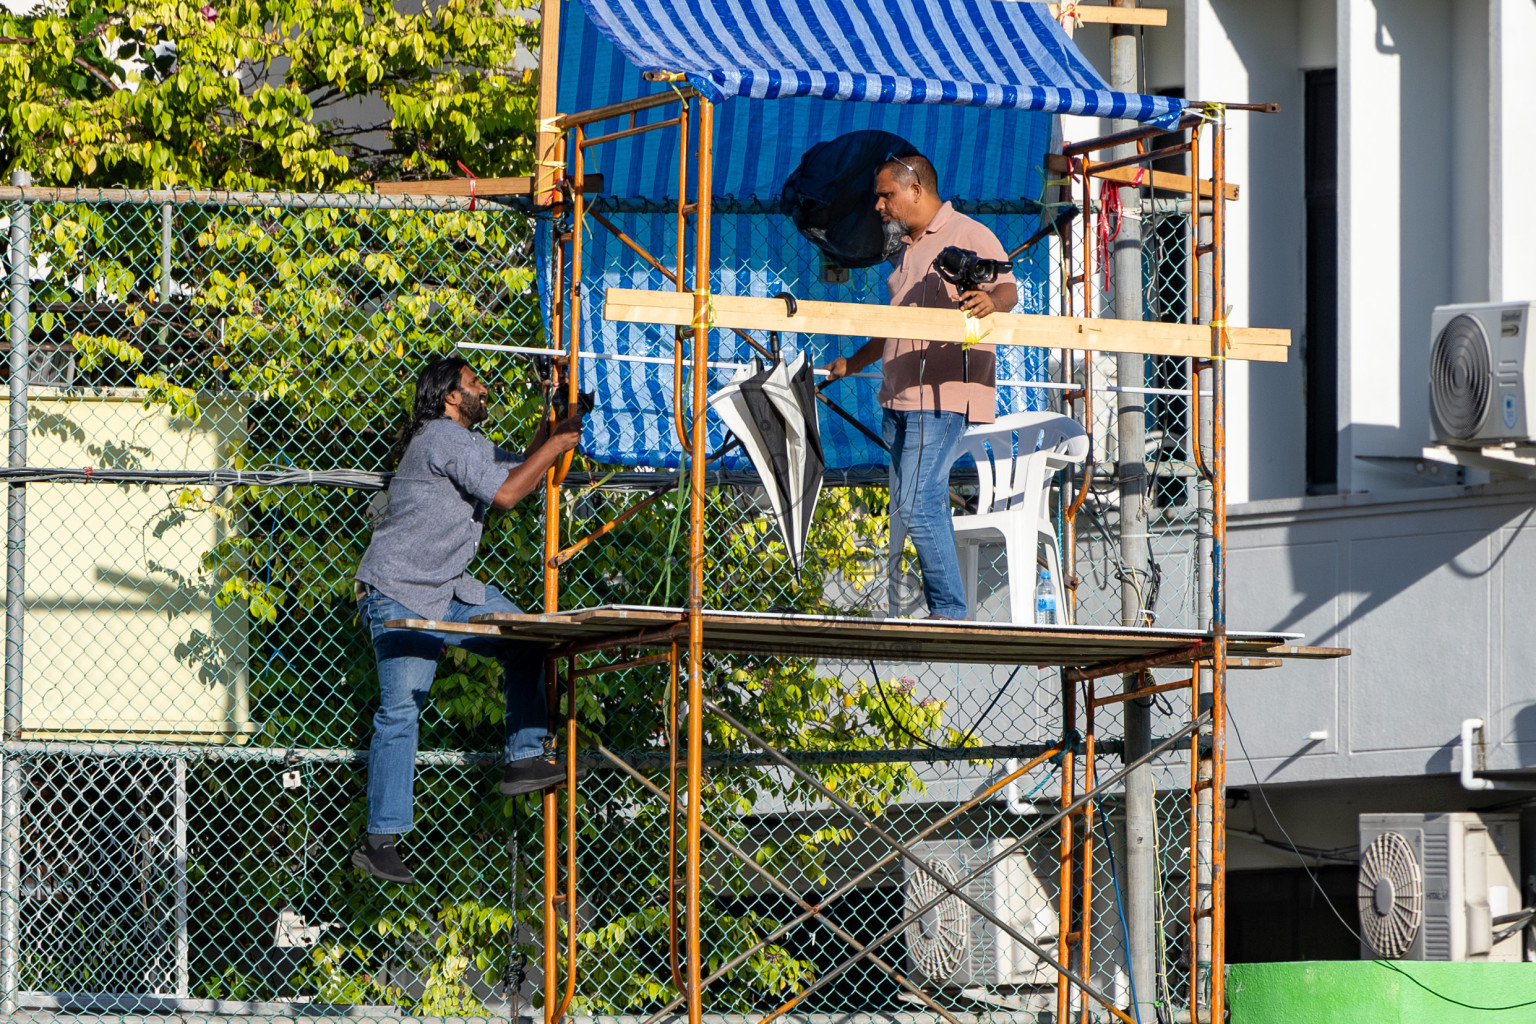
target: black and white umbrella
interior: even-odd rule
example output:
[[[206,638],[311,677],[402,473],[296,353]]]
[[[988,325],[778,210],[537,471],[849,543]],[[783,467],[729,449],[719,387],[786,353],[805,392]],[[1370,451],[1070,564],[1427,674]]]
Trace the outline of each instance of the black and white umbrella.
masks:
[[[799,571],[816,503],[822,487],[825,465],[819,429],[817,398],[812,369],[803,352],[787,365],[781,359],[768,368],[746,368],[708,400],[710,405],[741,444],[757,472],[767,492],[794,570]]]

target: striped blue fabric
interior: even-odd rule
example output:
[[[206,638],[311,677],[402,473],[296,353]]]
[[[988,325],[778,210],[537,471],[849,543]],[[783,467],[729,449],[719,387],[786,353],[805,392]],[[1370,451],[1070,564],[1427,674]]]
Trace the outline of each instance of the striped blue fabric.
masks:
[[[595,410],[586,419],[582,450],[602,462],[659,468],[679,466],[683,454],[673,424],[673,330],[662,326],[606,322],[602,317],[602,299],[609,287],[670,290],[673,285],[603,228],[584,233],[580,351],[580,388],[595,393]],[[802,300],[886,302],[886,265],[851,271],[848,284],[823,283],[818,252],[800,237],[787,216],[770,213],[741,213],[715,217],[712,250],[724,254],[711,271],[711,289],[718,294],[770,296],[787,290]],[[998,414],[1045,409],[1046,392],[1026,384],[1046,378],[1046,354],[1039,350],[1005,346],[998,351]],[[824,454],[829,471],[884,466],[886,454],[863,433],[823,406],[820,418]],[[675,262],[676,220],[668,215],[623,213],[607,215],[614,225],[670,267]],[[833,384],[825,393],[872,431],[879,433],[878,380],[849,379]],[[851,353],[865,339],[785,333],[781,340],[786,360],[804,349],[815,366],[824,365],[837,355]],[[1015,269],[1020,291],[1019,313],[1048,311],[1048,272],[1043,260],[1021,260]],[[757,355],[750,344],[729,330],[712,330],[710,360],[722,363],[748,363]],[[982,214],[976,218],[989,226],[1007,246],[1016,244],[1035,227],[1034,216]],[[708,387],[711,393],[729,381],[736,369],[723,366],[711,369]],[[713,451],[727,440],[721,423],[710,414],[708,448]],[[725,456],[717,465],[730,469],[752,468],[740,452]],[[548,232],[538,232],[539,263],[548,263]],[[683,374],[684,394],[691,394],[691,362]],[[765,346],[769,337],[759,330],[751,334]],[[540,279],[548,302],[548,278]]]
[[[731,97],[766,99],[804,97],[889,104],[931,104],[1025,110],[1131,119],[1169,125],[1183,112],[1183,100],[1113,92],[1051,17],[1046,4],[999,0],[580,0],[593,24],[641,71],[681,72],[690,84],[716,103]]]
[[[900,135],[935,162],[942,192],[974,211],[998,203],[1020,212],[977,215],[1011,248],[1040,224],[1030,207],[1042,194],[1056,111],[1131,117],[1179,116],[1180,101],[1111,93],[1038,4],[973,0],[786,4],[757,0],[627,0],[583,0],[563,7],[558,107],[563,113],[587,110],[672,88],[641,80],[642,69],[685,71],[702,92],[725,101],[716,108],[715,195],[749,203],[715,217],[713,289],[718,293],[770,296],[784,289],[804,298],[884,303],[886,266],[854,271],[849,285],[822,284],[819,254],[771,204],[807,148],[850,131],[874,127]],[[603,462],[660,467],[677,466],[682,455],[672,427],[671,330],[602,321],[601,302],[606,287],[668,288],[672,286],[601,227],[584,230],[582,351],[626,358],[584,359],[581,386],[597,394],[597,410],[589,417],[582,449]],[[679,138],[676,128],[665,128],[588,149],[584,171],[604,175],[608,196],[661,201],[678,197]],[[1042,351],[1013,348],[999,352],[998,413],[1043,409],[1047,393],[1025,383],[1045,379],[1046,357]],[[883,466],[885,453],[846,422],[823,408],[821,422],[829,470]],[[675,216],[660,212],[612,214],[615,225],[671,267],[675,259]],[[880,424],[875,381],[849,380],[834,385],[827,393],[873,430]],[[860,339],[786,335],[786,355],[807,348],[817,366],[856,347]],[[1023,312],[1046,312],[1046,268],[1029,262],[1017,268]],[[714,331],[711,358],[724,363],[751,359],[751,349],[730,331]],[[541,298],[547,316],[551,308],[547,231],[538,233]],[[641,111],[635,121],[642,125],[674,116],[675,107]],[[588,137],[630,127],[627,117],[589,127]],[[710,390],[725,384],[734,370],[712,370]],[[763,63],[792,52],[808,64]],[[723,430],[711,422],[710,448],[724,442]],[[726,456],[725,468],[749,468],[745,458]]]
[[[943,195],[975,200],[1027,203],[1040,198],[1044,160],[1055,121],[1051,115],[1032,111],[906,104],[854,103],[805,97],[765,102],[737,100],[716,107],[715,196],[766,200],[779,195],[783,182],[812,145],[858,129],[880,129],[903,137],[935,161]],[[569,3],[563,16],[558,109],[564,113],[589,110],[669,89],[667,85],[647,83],[626,56],[592,25],[580,3]],[[607,194],[622,197],[677,198],[679,142],[676,128],[663,128],[596,146],[585,151],[585,173],[603,175]],[[636,122],[643,125],[674,117],[675,106],[638,112]],[[626,116],[590,127],[589,138],[630,126]],[[689,181],[696,181],[696,168],[689,166]]]

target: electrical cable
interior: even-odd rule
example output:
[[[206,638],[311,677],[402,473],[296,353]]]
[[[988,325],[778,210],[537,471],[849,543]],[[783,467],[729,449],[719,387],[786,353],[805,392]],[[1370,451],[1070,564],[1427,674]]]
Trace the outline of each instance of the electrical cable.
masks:
[[[1005,693],[1015,677],[1023,666],[1019,665],[1010,673],[987,706],[954,746],[964,748],[977,730]],[[915,734],[898,719],[887,699],[883,683],[876,669],[875,662],[870,659],[869,666],[886,711],[893,721],[912,739],[932,749],[946,749]]]
[[[1105,843],[1108,853],[1116,906],[1122,929],[1122,948],[1125,956],[1127,976],[1129,980],[1132,1010],[1137,1024],[1141,1024],[1140,1005],[1136,990],[1134,971],[1131,964],[1131,954],[1129,944],[1129,927],[1125,913],[1108,814],[1104,810],[1102,798],[1096,798],[1094,802],[1099,812],[1099,819],[1102,823],[1105,836]]]
[[[908,726],[897,717],[888,701],[883,682],[876,671],[874,663],[872,659],[869,663],[872,676],[884,707],[892,721],[904,733],[913,740],[931,749],[936,750],[945,749],[912,731]]]
[[[1339,911],[1313,872],[1305,857],[1295,845],[1269,802],[1262,785],[1255,785],[1270,815],[1298,858],[1304,871],[1325,903],[1348,932],[1365,947],[1369,945]],[[1373,962],[1400,975],[1422,990],[1447,1003],[1480,1012],[1500,1012],[1536,1006],[1536,999],[1502,1006],[1480,1006],[1462,1001],[1435,990],[1390,960],[1377,960]],[[1240,729],[1231,713],[1230,706],[1224,701],[1227,720],[1231,725],[1243,757],[1255,779],[1258,775],[1242,737]]]

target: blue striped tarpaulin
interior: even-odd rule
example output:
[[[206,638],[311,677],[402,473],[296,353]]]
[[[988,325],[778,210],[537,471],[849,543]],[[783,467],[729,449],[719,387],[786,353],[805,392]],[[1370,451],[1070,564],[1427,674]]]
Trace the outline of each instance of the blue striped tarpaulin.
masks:
[[[1067,68],[1060,80],[1039,88],[1059,102],[1087,104],[1073,112],[1125,116],[1157,111],[1177,117],[1180,101],[1112,94],[1043,11],[1017,11],[1042,5],[984,1],[923,3],[895,0],[871,14],[869,0],[845,4],[814,3],[793,8],[761,0],[655,0],[650,3],[582,0],[563,7],[558,109],[579,112],[672,88],[640,79],[642,68],[688,72],[680,53],[722,54],[694,70],[699,75],[750,43],[780,47],[791,34],[829,43],[826,68],[863,68],[863,92],[840,92],[841,70],[820,91],[777,88],[774,103],[737,98],[716,108],[715,195],[737,200],[731,211],[715,217],[713,289],[722,294],[772,295],[783,289],[810,300],[885,302],[884,266],[853,272],[849,285],[825,285],[820,279],[820,256],[773,204],[785,180],[810,146],[856,129],[875,128],[901,135],[936,163],[941,193],[973,211],[996,209],[980,218],[1011,248],[1039,225],[1032,205],[1044,188],[1043,161],[1054,131],[1053,107],[1026,109],[1016,81],[1007,90],[921,88],[922,103],[912,91],[869,89],[884,67],[915,69],[971,65],[988,68]],[[581,387],[597,391],[597,410],[589,417],[582,449],[604,463],[676,467],[682,454],[672,428],[671,329],[603,322],[600,303],[607,287],[672,287],[601,227],[591,223],[584,232],[582,350],[603,356],[582,361]],[[618,227],[671,267],[675,261],[675,220],[663,201],[677,198],[678,130],[665,128],[587,149],[585,172],[605,175],[605,192],[633,211],[635,199],[652,201],[657,213],[609,213]],[[998,414],[1044,408],[1042,390],[1021,385],[1044,377],[1044,352],[1007,348],[999,353]],[[823,409],[824,448],[829,470],[882,465],[885,453],[843,420]],[[827,392],[869,427],[879,429],[874,381],[848,380]],[[1046,313],[1046,267],[1040,259],[1017,267],[1022,312]],[[786,356],[806,347],[817,366],[856,348],[861,339],[785,336]],[[1012,34],[1034,24],[1044,35],[1003,59],[991,52],[1005,45],[1002,35],[956,30],[955,25],[992,25],[983,13]],[[751,349],[731,332],[713,331],[711,358],[725,363],[750,359]],[[664,64],[636,66],[642,60],[602,26],[624,25]],[[550,311],[548,241],[538,233],[541,292],[546,314]],[[756,95],[698,81],[692,83],[716,98]],[[897,17],[922,31],[921,45],[910,35],[881,28]],[[747,34],[720,45],[725,25],[767,26]],[[639,125],[669,118],[676,109],[658,108],[635,115]],[[628,127],[628,117],[589,127],[589,137]],[[711,377],[710,390],[724,384],[735,371],[721,367]],[[687,24],[690,43],[678,49],[676,25]],[[953,43],[971,57],[937,59]],[[711,422],[711,449],[725,439],[717,423]],[[818,28],[782,30],[819,17]],[[746,460],[727,456],[726,467],[744,466]]]
[[[799,165],[802,154],[815,144],[860,129],[879,129],[901,136],[936,162],[941,192],[948,197],[1027,204],[1039,198],[1054,119],[1051,115],[1023,110],[908,104],[853,103],[803,96],[767,102],[735,100],[716,107],[715,196],[767,200],[778,196],[785,178]],[[579,2],[564,5],[557,110],[568,113],[590,110],[669,89],[669,85],[643,82],[639,69],[593,25]],[[676,128],[663,128],[592,147],[585,152],[585,173],[603,175],[606,194],[625,198],[676,199],[678,180],[679,138]],[[639,111],[635,123],[645,125],[674,117],[675,106]],[[629,127],[626,116],[589,127],[589,138]],[[689,166],[689,181],[697,181],[696,168]]]
[[[581,0],[594,25],[640,70],[682,73],[690,85],[716,103],[731,97],[778,99],[803,96],[894,104],[942,104],[1124,118],[1170,125],[1183,113],[1183,100],[1113,92],[1051,17],[1046,4],[994,0]]]

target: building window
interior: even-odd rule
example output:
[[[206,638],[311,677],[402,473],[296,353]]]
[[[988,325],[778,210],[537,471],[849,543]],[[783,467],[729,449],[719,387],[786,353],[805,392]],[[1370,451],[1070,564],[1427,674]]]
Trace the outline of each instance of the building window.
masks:
[[[1305,71],[1304,92],[1305,283],[1304,356],[1306,456],[1306,489],[1310,494],[1336,493],[1338,481],[1337,206],[1337,78],[1335,68]]]

